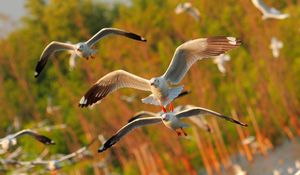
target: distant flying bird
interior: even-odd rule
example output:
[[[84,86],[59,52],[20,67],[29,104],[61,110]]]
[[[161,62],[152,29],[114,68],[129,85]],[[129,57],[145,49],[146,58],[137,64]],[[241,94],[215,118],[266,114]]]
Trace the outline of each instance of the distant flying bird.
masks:
[[[51,139],[45,136],[39,134],[31,130],[27,129],[20,131],[14,134],[9,135],[1,139],[0,140],[0,155],[2,152],[2,154],[8,151],[8,149],[17,144],[17,138],[22,137],[20,136],[28,135],[32,137],[42,143],[47,145],[51,145],[56,144]]]
[[[196,115],[188,117],[189,120],[200,128],[206,130],[207,132],[211,132],[212,130],[203,116],[204,114],[198,114],[200,115]],[[137,119],[144,117],[152,117],[159,116],[163,114],[162,112],[156,113],[151,112],[147,111],[141,111],[134,114],[134,116],[130,119],[128,120],[128,124],[129,123]],[[177,106],[174,110],[175,113],[189,109],[194,108],[196,107],[192,105],[183,105],[181,106]]]
[[[179,95],[183,88],[183,86],[172,87],[178,85],[184,77],[192,65],[196,62],[205,58],[217,56],[237,47],[241,44],[241,40],[237,39],[234,37],[211,37],[209,38],[202,38],[188,41],[179,46],[176,50],[169,66],[165,73],[159,77],[155,77],[149,80],[140,77],[123,70],[119,70],[111,72],[100,79],[89,89],[81,99],[79,103],[79,107],[86,107],[101,101],[105,97],[109,94],[121,88],[127,87],[151,92],[153,94],[141,100],[143,103],[161,106],[164,112],[166,112],[165,106],[170,105],[170,110],[173,111],[173,106],[171,102]]]
[[[200,13],[198,9],[192,6],[193,5],[189,2],[184,2],[186,3],[181,3],[176,6],[175,13],[178,14],[185,12],[187,12],[189,14],[197,21],[200,19]]]
[[[226,54],[222,54],[213,58],[213,61],[217,66],[219,70],[222,74],[225,74],[226,73],[225,62],[231,61],[229,60],[231,59],[230,55]]]
[[[271,41],[270,46],[269,46],[272,51],[272,54],[274,58],[278,58],[280,53],[280,49],[284,48],[283,47],[283,42],[279,40],[275,37],[272,37]]]
[[[91,38],[88,41],[82,42],[75,44],[70,44],[62,42],[54,41],[53,41],[49,44],[47,46],[44,50],[36,66],[35,73],[35,77],[38,77],[45,66],[48,60],[52,54],[58,51],[66,50],[70,50],[75,52],[78,57],[82,57],[87,59],[96,57],[94,55],[96,52],[96,50],[92,49],[92,46],[96,43],[101,39],[108,35],[119,35],[127,37],[136,40],[145,42],[147,40],[146,39],[136,34],[119,29],[115,28],[103,28]]]
[[[52,114],[60,110],[60,107],[56,105],[55,107],[53,104],[52,97],[49,96],[47,100],[47,104],[46,111],[48,114]]]
[[[254,142],[255,142],[256,139],[255,136],[250,136],[242,140],[242,144],[244,145],[248,145]]]
[[[134,95],[127,96],[123,95],[121,96],[121,100],[125,101],[125,102],[130,104],[134,102],[136,100],[137,96],[136,94],[132,94]]]
[[[39,160],[19,162],[19,164],[24,165],[29,165],[27,164],[34,165],[42,165],[46,166],[46,169],[50,171],[55,171],[60,169],[61,167],[61,162],[74,158],[83,154],[84,154],[84,152],[88,150],[88,149],[96,140],[97,139],[93,139],[88,145],[83,147],[72,153],[63,156],[58,159],[48,160]]]
[[[103,144],[102,147],[99,148],[98,152],[102,152],[104,151],[113,145],[117,142],[127,134],[134,129],[137,128],[148,125],[157,124],[163,122],[166,127],[173,130],[177,133],[178,136],[182,135],[181,134],[180,129],[186,137],[187,133],[182,129],[189,126],[185,123],[181,122],[181,119],[194,116],[197,115],[202,115],[209,114],[229,121],[238,124],[242,126],[247,126],[247,124],[242,123],[229,117],[223,115],[219,113],[212,111],[208,109],[198,107],[194,107],[186,110],[174,113],[174,112],[167,113],[163,113],[159,116],[158,117],[156,113],[150,114],[152,113],[148,113],[151,117],[138,118],[138,119],[132,121],[123,127],[114,135]]]
[[[266,20],[265,19],[273,18],[271,19],[281,19],[279,20],[285,19],[289,17],[289,14],[284,14],[279,11],[276,9],[272,7],[268,7],[263,1],[264,0],[251,0],[253,4],[257,9],[261,11],[263,15],[262,18],[262,19]]]

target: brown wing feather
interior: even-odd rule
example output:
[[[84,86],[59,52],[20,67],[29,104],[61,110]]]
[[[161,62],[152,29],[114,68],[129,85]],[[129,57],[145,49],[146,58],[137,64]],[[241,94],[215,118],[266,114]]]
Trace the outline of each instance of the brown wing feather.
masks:
[[[237,39],[233,37],[228,37],[220,36],[222,37],[217,37],[203,38],[192,40],[184,43],[177,48],[175,52],[171,62],[167,70],[163,76],[167,80],[168,80],[173,84],[178,84],[183,78],[189,69],[195,62],[204,58],[212,57],[217,56],[226,52],[241,45],[241,40]]]
[[[95,83],[85,94],[80,101],[79,104],[80,107],[86,107],[91,105],[101,100],[109,94],[120,88],[124,88],[125,87],[137,89],[147,91],[151,91],[150,85],[149,81],[143,78],[139,77],[135,75],[122,70],[117,70],[106,75]]]

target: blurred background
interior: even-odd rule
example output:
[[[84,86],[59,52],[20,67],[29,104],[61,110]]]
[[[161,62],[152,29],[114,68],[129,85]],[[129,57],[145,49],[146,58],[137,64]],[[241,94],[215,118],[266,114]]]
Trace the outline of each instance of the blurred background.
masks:
[[[231,59],[226,64],[226,73],[222,74],[210,58],[197,62],[190,70],[182,83],[192,93],[175,101],[175,106],[188,104],[208,108],[238,119],[248,124],[247,129],[212,117],[205,117],[214,132],[209,133],[194,126],[187,129],[188,137],[180,137],[162,125],[151,126],[136,130],[101,155],[96,151],[101,144],[99,140],[89,148],[91,154],[66,163],[55,173],[62,174],[196,174],[231,174],[238,166],[249,174],[271,174],[278,170],[282,174],[295,173],[300,155],[300,47],[300,2],[296,0],[265,0],[265,3],[291,15],[286,20],[262,19],[260,11],[248,0],[190,0],[193,6],[199,10],[200,16],[198,22],[187,13],[175,14],[174,10],[181,1],[177,0],[63,0],[1,0],[0,5],[0,118],[0,138],[26,128],[36,128],[40,126],[65,124],[67,128],[41,132],[56,141],[56,146],[45,146],[30,139],[21,138],[18,146],[22,147],[22,153],[14,159],[22,161],[35,160],[43,151],[48,150],[43,159],[48,160],[54,155],[68,154],[86,145],[100,133],[107,139],[126,123],[136,112],[143,110],[159,112],[161,107],[143,104],[139,100],[149,95],[143,92],[129,89],[123,89],[114,93],[92,108],[82,109],[78,107],[79,100],[92,84],[104,75],[113,70],[122,69],[146,78],[160,75],[166,70],[177,46],[188,40],[211,36],[231,36],[240,37],[243,41],[243,46],[229,52]],[[115,27],[139,34],[147,39],[147,44],[115,36],[109,36],[94,46],[98,51],[95,59],[86,60],[79,57],[76,66],[69,66],[69,52],[60,52],[53,55],[38,79],[34,79],[34,69],[44,48],[53,40],[57,41],[77,43],[88,39],[104,27]],[[284,43],[279,56],[274,58],[270,47],[272,36]],[[16,170],[23,167],[19,165],[0,165],[1,174],[14,174]],[[44,172],[44,166],[37,166],[23,171],[30,174]],[[4,160],[15,148],[0,156]]]

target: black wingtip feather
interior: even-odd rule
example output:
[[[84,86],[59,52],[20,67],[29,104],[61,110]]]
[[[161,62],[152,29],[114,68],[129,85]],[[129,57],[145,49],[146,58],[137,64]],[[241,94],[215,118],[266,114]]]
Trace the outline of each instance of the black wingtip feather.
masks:
[[[36,138],[37,140],[46,145],[55,145],[56,143],[54,141],[47,137],[42,135],[37,135]]]
[[[98,149],[98,153],[104,152],[106,150],[114,145],[117,141],[113,142],[111,141],[115,139],[116,135],[113,136],[109,139]]]
[[[136,34],[132,33],[127,33],[126,36],[133,39],[140,41],[146,42],[147,40],[144,38]]]
[[[135,120],[140,118],[139,114],[138,116],[135,116],[129,119],[128,122],[129,123]]]
[[[34,75],[36,79],[38,77],[45,66],[47,62],[47,59],[43,59],[43,58],[39,61],[38,62],[35,69],[35,75]]]

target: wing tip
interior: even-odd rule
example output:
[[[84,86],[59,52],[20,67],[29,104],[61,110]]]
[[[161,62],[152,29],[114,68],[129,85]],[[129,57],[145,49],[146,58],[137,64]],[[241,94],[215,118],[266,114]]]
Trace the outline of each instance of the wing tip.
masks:
[[[227,41],[228,39],[229,44],[234,45],[241,45],[242,43],[241,39],[240,38],[232,37],[226,37]]]
[[[87,107],[88,106],[87,101],[87,97],[86,99],[84,95],[80,100],[78,106],[82,108],[85,107]]]
[[[34,77],[36,78],[41,74],[39,73],[36,71],[35,70]]]

